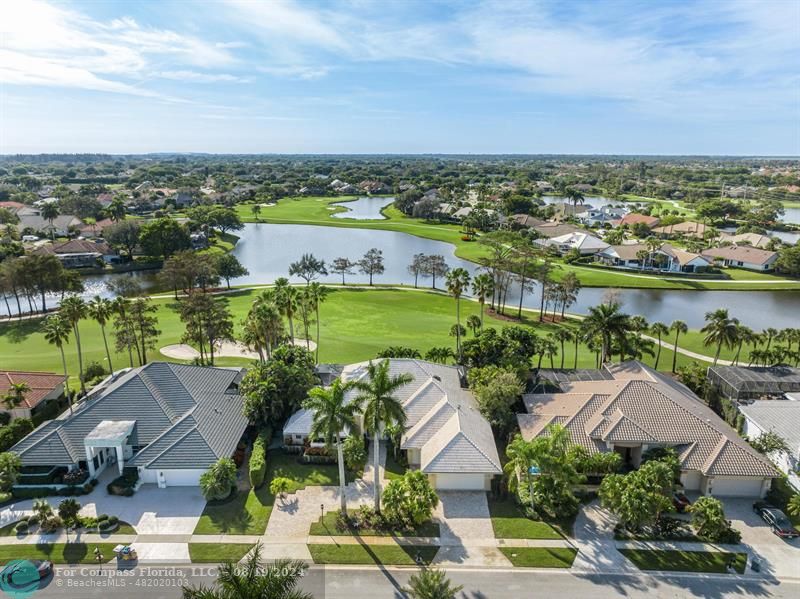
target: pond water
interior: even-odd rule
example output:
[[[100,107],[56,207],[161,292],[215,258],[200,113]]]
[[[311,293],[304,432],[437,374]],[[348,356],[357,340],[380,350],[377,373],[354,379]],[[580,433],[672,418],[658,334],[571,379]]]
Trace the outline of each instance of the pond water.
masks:
[[[335,213],[330,216],[336,218],[362,220],[382,220],[386,218],[381,212],[383,208],[389,205],[394,201],[395,197],[363,197],[353,201],[332,203],[331,206],[340,206],[346,208],[348,211]]]
[[[269,283],[282,276],[287,277],[289,264],[299,259],[303,253],[311,253],[329,263],[336,257],[346,257],[353,261],[360,259],[367,250],[374,247],[382,250],[385,262],[385,273],[374,278],[376,284],[414,284],[414,278],[407,269],[414,253],[442,254],[451,268],[462,267],[474,275],[479,266],[454,256],[454,245],[393,231],[304,225],[246,224],[234,253],[250,272],[249,276],[238,279],[234,283],[241,285]],[[800,327],[800,291],[697,291],[622,289],[614,290],[627,313],[642,315],[650,321],[670,322],[677,319],[684,320],[692,329],[704,325],[704,314],[717,308],[726,308],[745,324],[757,330],[767,327]],[[84,277],[86,299],[95,295],[110,296],[105,283],[118,277],[135,277],[145,288],[155,289],[155,278],[152,272]],[[584,288],[570,311],[584,314],[590,307],[601,303],[608,290],[604,288]],[[535,291],[524,298],[524,306],[537,308],[541,297]],[[368,283],[368,276],[357,273],[345,276],[348,283]],[[320,280],[327,283],[341,283],[341,275],[330,274]],[[509,292],[508,305],[517,306],[518,292],[515,288]],[[420,286],[430,286],[430,280],[420,279]],[[47,306],[55,306],[58,298],[51,298]],[[0,303],[0,314],[6,314],[5,305]],[[445,282],[437,280],[437,287],[441,288]],[[298,277],[293,282],[303,282]]]

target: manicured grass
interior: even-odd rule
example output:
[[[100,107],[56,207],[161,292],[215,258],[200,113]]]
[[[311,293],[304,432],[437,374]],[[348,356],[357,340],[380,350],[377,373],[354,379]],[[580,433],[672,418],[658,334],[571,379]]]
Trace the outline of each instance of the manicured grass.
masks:
[[[221,502],[208,502],[194,530],[194,534],[228,534],[259,535],[264,533],[271,511],[274,499],[265,484],[261,489],[236,492],[233,497]]]
[[[727,573],[727,565],[731,558],[735,558],[734,569],[740,574],[744,572],[748,555],[744,553],[714,552],[692,551],[619,549],[621,553],[635,564],[640,570],[673,571],[679,571],[713,573]]]
[[[77,543],[0,545],[0,563],[4,564],[13,559],[32,559],[50,560],[57,564],[77,564],[96,563],[94,552],[95,547],[99,548],[105,563],[114,558],[113,549],[117,544],[107,543],[90,544],[75,542]]]
[[[323,520],[312,523],[308,535],[319,536],[402,536],[425,537],[438,537],[440,533],[440,528],[438,524],[433,522],[427,522],[413,529],[392,531],[391,533],[369,529],[361,528],[357,530],[349,529],[342,531],[337,529],[336,523],[338,512],[332,511],[326,513]]]
[[[374,358],[377,352],[391,345],[404,345],[420,350],[423,354],[433,346],[454,347],[454,340],[448,332],[455,319],[455,301],[443,293],[419,290],[343,288],[332,288],[332,292],[321,307],[321,329],[320,360],[324,362],[347,363]],[[0,353],[3,357],[3,368],[14,369],[60,372],[62,368],[59,351],[45,341],[41,332],[41,319],[0,324]],[[171,296],[153,300],[157,308],[158,327],[162,332],[156,343],[157,347],[179,343],[185,329],[174,308],[177,304]],[[79,322],[85,364],[94,361],[106,363],[100,327],[89,319]],[[259,290],[236,290],[225,296],[235,324],[235,334],[240,335],[242,321]],[[561,326],[576,327],[577,321],[568,321],[560,325],[538,322],[534,312],[523,312],[523,326],[530,326],[540,335],[545,335]],[[78,364],[75,342],[71,339],[65,350],[72,388],[75,389]],[[588,368],[595,365],[595,356],[581,344],[578,366]],[[477,302],[461,301],[462,321],[480,311]],[[226,366],[251,364],[250,360],[238,358],[219,358],[216,364]],[[497,328],[518,323],[514,321],[501,321],[486,314],[485,325]],[[661,354],[660,369],[669,369],[673,352],[664,347]],[[128,355],[111,353],[115,368],[128,367]],[[575,346],[568,342],[565,347],[565,366],[572,367]],[[149,360],[178,361],[166,358],[156,351],[149,351]],[[678,365],[689,363],[690,359],[679,355]],[[690,343],[693,338],[691,334],[680,338]],[[701,346],[697,351],[706,354],[712,353]],[[109,344],[113,349],[113,335],[109,332]],[[652,365],[654,359],[647,357],[645,362]],[[559,356],[555,361],[556,368],[561,364]],[[517,314],[512,308],[507,314]],[[549,366],[549,361],[545,360],[542,365]]]
[[[228,561],[239,562],[249,551],[253,546],[253,544],[247,543],[189,543],[188,547],[191,561],[198,563],[220,563]]]
[[[395,459],[393,449],[390,444],[387,448],[387,452],[384,475],[387,480],[392,480],[401,478],[407,470],[407,467],[402,464]]]
[[[303,464],[298,463],[298,456],[278,450],[272,450],[267,453],[267,473],[264,484],[260,489],[237,492],[233,498],[220,502],[208,502],[195,529],[194,534],[228,534],[259,535],[264,533],[276,498],[269,491],[269,482],[276,476],[287,477],[291,482],[287,492],[291,493],[310,485],[338,485],[338,469],[337,465]]]
[[[567,568],[571,567],[577,554],[577,550],[572,548],[556,547],[551,548],[511,547],[501,547],[500,550],[511,563],[516,567],[543,568]]]
[[[419,555],[425,565],[429,565],[440,548],[433,546],[368,545],[357,544],[308,544],[309,550],[315,563],[320,564],[372,564],[395,565],[415,565],[415,555]]]
[[[561,534],[546,522],[532,520],[526,517],[511,499],[501,501],[489,500],[488,504],[493,528],[496,538],[543,539],[559,539],[563,538]]]

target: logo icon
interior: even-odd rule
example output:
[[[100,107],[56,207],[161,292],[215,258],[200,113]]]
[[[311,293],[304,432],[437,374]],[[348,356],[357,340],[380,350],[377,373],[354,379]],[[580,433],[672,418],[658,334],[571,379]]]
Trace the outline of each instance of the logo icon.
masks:
[[[38,569],[31,561],[25,560],[13,560],[5,566],[0,574],[0,590],[13,599],[26,599],[35,593],[39,588],[40,577]]]

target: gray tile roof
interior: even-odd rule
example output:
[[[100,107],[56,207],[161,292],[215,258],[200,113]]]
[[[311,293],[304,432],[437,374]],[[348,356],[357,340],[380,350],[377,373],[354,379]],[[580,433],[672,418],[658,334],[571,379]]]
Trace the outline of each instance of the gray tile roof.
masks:
[[[136,422],[129,440],[131,446],[146,446],[126,463],[133,466],[145,466],[153,468],[205,468],[218,458],[231,456],[248,422],[242,414],[242,398],[237,391],[242,369],[214,368],[155,362],[127,372],[111,383],[96,396],[85,401],[73,414],[45,423],[12,448],[21,458],[24,465],[42,465],[71,464],[85,459],[84,438],[102,421],[132,420]]]

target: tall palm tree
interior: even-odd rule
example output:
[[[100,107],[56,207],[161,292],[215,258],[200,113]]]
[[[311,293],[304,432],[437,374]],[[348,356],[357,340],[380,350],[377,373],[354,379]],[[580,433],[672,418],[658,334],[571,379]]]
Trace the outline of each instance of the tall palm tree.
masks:
[[[87,316],[87,307],[85,301],[79,296],[74,294],[65,298],[60,305],[60,312],[71,326],[75,336],[79,367],[79,377],[81,392],[85,394],[85,386],[83,372],[83,368],[82,351],[79,328],[79,321]]]
[[[311,308],[315,311],[316,325],[316,341],[315,360],[318,364],[319,360],[320,328],[320,304],[325,301],[331,290],[318,282],[314,281],[306,288],[305,293],[308,299]]]
[[[655,359],[654,369],[658,370],[659,363],[662,346],[662,337],[669,333],[669,328],[664,323],[656,322],[649,327],[649,332],[657,337],[657,351]]]
[[[88,316],[94,319],[100,326],[101,330],[110,373],[114,372],[106,335],[105,325],[110,319],[113,314],[113,305],[111,300],[96,296],[87,304],[87,310]]]
[[[565,352],[565,342],[574,341],[575,335],[570,329],[564,328],[559,328],[553,335],[555,340],[559,342],[561,350],[560,353],[561,356],[560,367],[562,370],[564,368]]]
[[[672,372],[676,373],[676,366],[678,351],[678,342],[680,334],[684,334],[688,332],[688,326],[684,321],[676,320],[670,324],[670,331],[674,331],[675,335],[673,349]]]
[[[487,298],[492,297],[494,290],[494,280],[490,274],[485,273],[474,276],[472,283],[472,293],[477,297],[480,307],[480,312],[481,328],[483,327],[484,317],[484,309]]]
[[[460,298],[469,285],[470,280],[470,276],[467,270],[463,268],[455,268],[447,273],[446,278],[446,284],[448,292],[454,297],[456,302],[457,327],[457,353],[460,361],[461,357],[461,345],[460,341],[461,337],[460,312]]]
[[[738,340],[736,352],[732,362],[736,366],[739,361],[741,352],[745,344],[752,344],[756,340],[757,336],[751,328],[741,324],[737,326],[737,331],[736,335]]]
[[[129,364],[132,369],[134,365],[133,356],[133,349],[135,334],[132,330],[132,324],[129,317],[128,308],[128,300],[124,297],[118,295],[111,303],[113,313],[118,317],[115,321],[115,335],[117,338],[117,347],[120,348],[120,334],[125,338],[124,347],[127,347],[129,358]],[[138,343],[136,345],[138,354]]]
[[[723,346],[733,348],[737,342],[737,328],[739,323],[738,319],[730,317],[727,309],[722,308],[706,313],[705,318],[707,324],[700,331],[706,334],[703,341],[705,346],[717,345],[713,363],[716,366]]]
[[[281,313],[288,318],[289,326],[289,332],[292,344],[294,341],[294,336],[293,317],[297,309],[298,303],[298,292],[296,288],[292,287],[287,278],[281,277],[275,280],[274,293],[274,300],[275,304]]]
[[[611,356],[611,349],[612,339],[622,339],[630,327],[630,317],[620,311],[620,305],[614,301],[589,308],[589,314],[584,320],[584,326],[588,337],[598,336],[602,340],[601,347],[601,364],[606,362]]]
[[[43,326],[43,332],[45,340],[49,343],[58,347],[61,355],[63,371],[66,378],[64,383],[66,395],[69,403],[70,413],[72,413],[72,400],[68,382],[68,373],[63,344],[68,343],[70,332],[70,325],[61,315],[51,315],[45,319]]]
[[[20,405],[25,399],[26,394],[31,391],[31,387],[25,382],[21,382],[19,383],[10,383],[7,394],[3,398],[3,402],[10,411]]]
[[[60,212],[58,205],[54,202],[48,202],[43,205],[40,213],[42,218],[43,218],[49,222],[51,229],[51,240],[55,235],[55,229],[53,225],[54,220],[59,216]]]
[[[297,560],[280,559],[267,564],[262,558],[263,545],[258,542],[243,562],[228,561],[220,565],[213,587],[199,586],[187,586],[182,589],[183,599],[314,599],[312,594],[301,591],[297,587],[308,567],[304,562]]]
[[[772,341],[779,335],[779,331],[771,327],[764,330],[762,334],[765,344],[765,351],[769,351]]]
[[[359,406],[363,406],[363,416],[365,427],[373,436],[374,500],[375,511],[380,513],[380,439],[384,425],[392,423],[404,426],[406,421],[406,415],[401,404],[394,396],[399,389],[413,380],[411,374],[405,373],[390,377],[389,370],[389,360],[384,360],[376,364],[370,361],[367,371],[367,377],[354,385],[360,391],[355,401]]]
[[[531,443],[524,440],[520,434],[516,434],[506,448],[506,455],[508,459],[503,467],[508,481],[509,490],[515,491],[523,481],[523,476],[525,481],[530,486],[530,467],[533,461],[533,449]]]
[[[310,435],[313,440],[322,439],[329,450],[336,446],[339,475],[339,484],[341,508],[342,515],[346,513],[345,476],[343,445],[341,438],[342,432],[355,429],[359,406],[357,401],[348,402],[347,393],[353,387],[352,383],[345,383],[337,377],[329,388],[314,387],[310,390],[308,399],[303,403],[303,407],[314,412]]]

